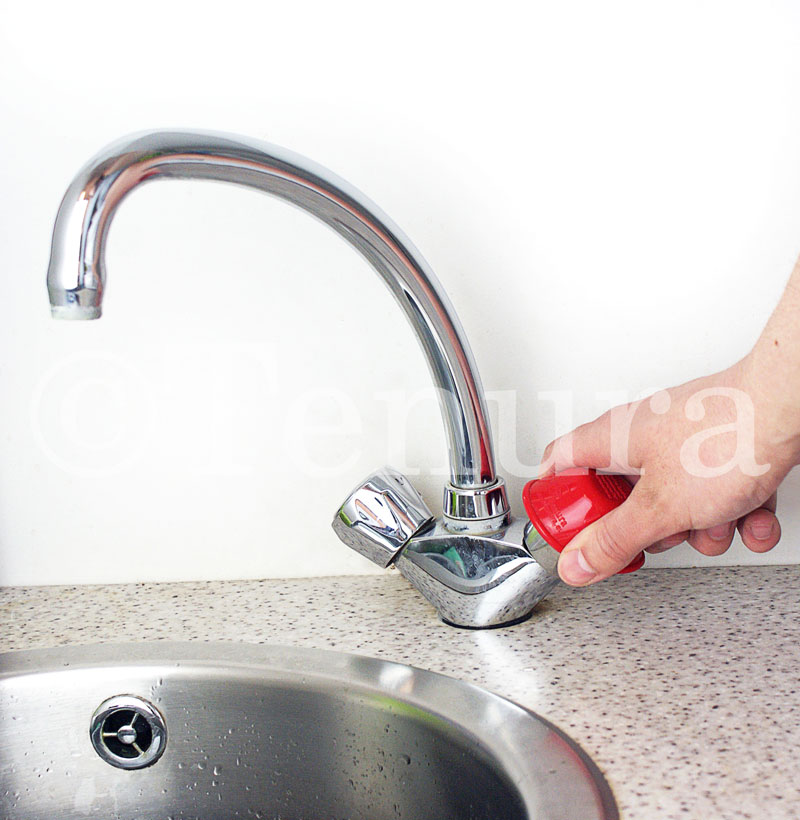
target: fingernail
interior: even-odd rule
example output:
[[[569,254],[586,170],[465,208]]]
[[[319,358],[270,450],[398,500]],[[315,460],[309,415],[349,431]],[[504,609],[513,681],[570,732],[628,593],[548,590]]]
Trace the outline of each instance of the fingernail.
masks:
[[[558,566],[559,573],[561,577],[566,583],[571,585],[580,586],[588,584],[597,574],[589,565],[586,561],[580,549],[574,549],[567,552],[563,553],[559,561]]]
[[[722,524],[709,528],[707,531],[708,536],[715,541],[722,541],[727,539],[731,536],[732,524]]]
[[[773,531],[774,523],[770,521],[766,522],[762,521],[752,523],[749,527],[750,531],[757,540],[765,540],[770,537]]]

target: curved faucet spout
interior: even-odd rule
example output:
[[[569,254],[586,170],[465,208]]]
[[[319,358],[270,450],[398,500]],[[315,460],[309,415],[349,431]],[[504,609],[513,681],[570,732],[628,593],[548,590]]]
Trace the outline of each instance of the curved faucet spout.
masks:
[[[143,183],[162,178],[211,179],[251,187],[276,196],[308,212],[332,228],[370,262],[406,314],[422,346],[440,398],[450,457],[451,485],[446,491],[446,518],[452,522],[478,520],[499,522],[507,518],[508,506],[502,481],[496,477],[484,395],[473,356],[452,306],[426,261],[396,225],[360,192],[324,168],[285,149],[238,136],[196,131],[155,131],[134,135],[108,146],[83,167],[66,192],[55,222],[47,283],[54,317],[89,319],[100,317],[105,277],[104,251],[107,234],[116,210],[127,194]]]

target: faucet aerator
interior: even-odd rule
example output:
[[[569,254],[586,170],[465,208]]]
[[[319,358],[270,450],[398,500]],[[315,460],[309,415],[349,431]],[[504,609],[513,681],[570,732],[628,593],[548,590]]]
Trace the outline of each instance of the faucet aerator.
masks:
[[[90,306],[74,304],[68,305],[51,305],[51,314],[52,318],[60,320],[76,321],[93,320],[101,317],[102,311],[100,306]]]

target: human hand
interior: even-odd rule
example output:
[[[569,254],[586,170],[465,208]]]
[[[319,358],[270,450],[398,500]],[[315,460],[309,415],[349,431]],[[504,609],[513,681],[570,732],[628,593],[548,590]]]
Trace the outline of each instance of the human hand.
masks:
[[[786,389],[779,381],[756,377],[762,363],[755,352],[728,370],[655,394],[648,399],[617,407],[549,444],[544,453],[541,476],[573,467],[594,468],[633,476],[634,490],[622,505],[579,533],[562,552],[558,565],[560,577],[568,584],[581,587],[609,577],[624,567],[641,551],[661,552],[686,540],[703,555],[720,555],[728,549],[737,528],[748,549],[761,553],[774,548],[782,533],[775,513],[777,488],[790,469],[800,460],[800,426],[793,420],[797,418],[774,393]]]

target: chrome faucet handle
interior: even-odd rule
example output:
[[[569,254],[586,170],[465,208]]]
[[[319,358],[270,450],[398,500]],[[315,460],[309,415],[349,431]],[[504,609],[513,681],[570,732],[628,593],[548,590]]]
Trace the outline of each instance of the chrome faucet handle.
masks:
[[[384,568],[391,564],[413,536],[427,528],[433,521],[433,516],[424,501],[406,477],[391,467],[385,467],[367,477],[347,498],[337,512],[332,523],[333,528],[340,540],[375,563]]]
[[[436,520],[407,477],[389,466],[369,476],[350,494],[334,516],[332,527],[341,541],[383,568],[393,565],[434,607],[445,622],[455,626],[483,628],[509,624],[526,617],[559,580],[555,568],[559,554],[541,538],[537,540],[526,533],[534,528],[524,519],[508,518],[500,528],[473,533],[453,531],[445,516]]]

